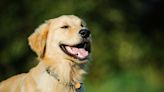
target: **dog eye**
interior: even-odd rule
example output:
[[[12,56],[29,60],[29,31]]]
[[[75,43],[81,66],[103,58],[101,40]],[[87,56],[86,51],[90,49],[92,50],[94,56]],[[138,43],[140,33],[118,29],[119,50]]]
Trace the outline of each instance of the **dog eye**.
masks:
[[[81,27],[85,27],[84,26],[81,22]]]
[[[67,25],[65,25],[61,27],[61,28],[65,29],[70,27]]]

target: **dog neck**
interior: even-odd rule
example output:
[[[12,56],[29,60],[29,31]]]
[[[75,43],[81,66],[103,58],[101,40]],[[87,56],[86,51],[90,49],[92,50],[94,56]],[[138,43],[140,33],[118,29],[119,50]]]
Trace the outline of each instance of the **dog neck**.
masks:
[[[77,90],[81,88],[82,85],[80,85],[84,83],[81,81],[75,83],[73,82],[68,82],[70,83],[62,81],[61,81],[57,74],[56,74],[50,70],[49,66],[46,70],[46,72],[57,80],[60,84],[65,85],[71,88],[73,88]]]
[[[73,62],[68,60],[56,59],[54,60],[49,58],[45,58],[41,60],[38,66],[38,67],[42,67],[43,68],[44,66],[44,70],[42,69],[44,73],[47,73],[52,79],[53,77],[53,81],[55,81],[55,86],[56,84],[56,83],[60,85],[67,86],[68,88],[72,88],[74,89],[79,88],[79,85],[82,81],[82,75],[86,73],[84,69],[84,65],[80,64],[77,64]],[[60,61],[55,61],[57,60],[62,60]]]
[[[55,92],[75,92],[76,88],[79,88],[79,87],[75,87],[80,83],[80,90],[81,89],[82,75],[86,73],[84,69],[83,65],[73,64],[73,62],[65,60],[59,61],[52,61],[52,59],[48,58],[47,58],[45,59],[40,60],[39,64],[34,68],[30,71],[32,75],[33,78],[38,86],[39,89],[41,90],[45,90],[47,92],[46,90],[50,90],[52,90],[48,92],[53,92],[55,90],[56,90]],[[62,60],[60,59],[55,59],[58,60]]]

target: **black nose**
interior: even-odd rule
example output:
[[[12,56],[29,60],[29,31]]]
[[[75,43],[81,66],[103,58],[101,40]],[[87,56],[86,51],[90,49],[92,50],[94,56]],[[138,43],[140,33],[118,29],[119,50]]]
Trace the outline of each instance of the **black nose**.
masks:
[[[84,38],[85,38],[89,37],[90,33],[91,32],[87,29],[81,29],[79,32],[80,35]]]

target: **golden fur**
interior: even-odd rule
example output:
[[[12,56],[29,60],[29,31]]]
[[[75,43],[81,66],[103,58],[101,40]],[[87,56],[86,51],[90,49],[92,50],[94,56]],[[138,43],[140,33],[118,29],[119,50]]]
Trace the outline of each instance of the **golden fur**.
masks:
[[[81,61],[72,57],[69,56],[62,52],[58,45],[60,42],[70,45],[80,43],[81,39],[80,35],[78,34],[80,29],[85,28],[81,26],[81,23],[83,23],[81,19],[73,15],[64,15],[57,18],[51,19],[47,21],[36,29],[34,33],[28,38],[29,42],[29,44],[32,49],[38,56],[39,64],[35,67],[33,68],[27,73],[20,74],[12,77],[0,83],[0,92],[75,92],[75,87],[71,87],[66,83],[70,83],[75,84],[81,81],[82,79],[82,75],[85,74],[84,66],[88,61],[88,59]],[[55,78],[54,77],[47,73],[46,69],[49,69],[52,74],[55,73],[60,80],[60,82]],[[61,26],[65,26],[63,25],[67,25],[71,26],[66,30],[67,29],[61,29]]]

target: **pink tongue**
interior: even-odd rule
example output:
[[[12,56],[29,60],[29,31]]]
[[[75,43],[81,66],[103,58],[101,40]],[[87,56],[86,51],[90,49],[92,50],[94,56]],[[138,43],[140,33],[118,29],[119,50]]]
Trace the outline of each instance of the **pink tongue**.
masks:
[[[88,51],[87,51],[83,48],[79,48],[66,46],[67,51],[71,54],[74,55],[78,56],[77,57],[82,59],[87,57],[88,55]]]

